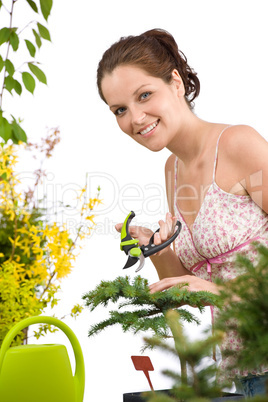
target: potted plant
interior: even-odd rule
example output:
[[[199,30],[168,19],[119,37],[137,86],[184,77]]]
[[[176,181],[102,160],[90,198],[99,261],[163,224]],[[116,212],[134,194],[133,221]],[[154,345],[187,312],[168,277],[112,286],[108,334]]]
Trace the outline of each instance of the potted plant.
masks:
[[[229,369],[231,374],[234,367],[256,370],[260,366],[268,367],[268,338],[267,334],[268,314],[268,248],[256,244],[256,258],[257,264],[254,264],[244,256],[239,256],[237,262],[241,268],[241,275],[227,284],[221,283],[221,291],[219,297],[207,292],[201,292],[189,293],[184,285],[172,288],[164,292],[150,294],[147,280],[137,276],[131,281],[129,277],[119,277],[109,282],[103,281],[93,290],[83,296],[86,305],[92,310],[102,305],[107,307],[109,302],[118,304],[116,310],[109,311],[109,317],[91,327],[89,331],[89,336],[93,336],[109,326],[120,324],[124,332],[129,330],[135,333],[142,331],[150,331],[154,336],[144,338],[145,347],[155,347],[177,356],[180,366],[180,372],[176,373],[167,370],[163,373],[174,380],[174,388],[165,392],[124,394],[124,402],[132,401],[167,402],[185,400],[193,402],[244,400],[243,395],[227,394],[222,393],[215,380],[218,373],[216,365],[200,366],[202,359],[209,354],[214,345],[220,343],[224,333],[235,329],[243,343],[243,347],[238,351],[226,350],[224,355],[232,357]],[[190,322],[198,322],[196,317],[182,307],[186,304],[195,306],[202,312],[205,304],[223,306],[214,327],[215,332],[203,340],[190,342],[184,334],[182,320]],[[267,401],[268,391],[266,395],[252,398],[252,402],[262,402]],[[174,341],[174,348],[166,340],[171,334]]]
[[[89,330],[89,336],[96,335],[108,327],[117,324],[121,325],[123,332],[131,331],[135,334],[139,332],[152,332],[153,338],[145,338],[145,348],[158,347],[177,356],[181,370],[179,375],[168,371],[165,373],[177,380],[173,390],[167,390],[164,394],[160,392],[145,396],[139,393],[124,394],[124,402],[141,401],[148,397],[151,402],[180,400],[178,398],[185,398],[189,401],[193,401],[200,397],[204,402],[212,399],[204,399],[205,396],[221,397],[222,393],[215,381],[211,380],[216,372],[216,366],[212,365],[201,370],[198,367],[203,357],[209,355],[214,345],[219,342],[222,336],[222,332],[217,332],[203,341],[190,343],[183,333],[182,321],[199,323],[198,318],[182,306],[187,305],[196,306],[202,313],[206,305],[219,305],[219,297],[211,293],[203,291],[197,292],[189,292],[185,284],[171,288],[164,292],[150,293],[147,279],[137,276],[132,281],[129,276],[117,278],[113,281],[103,281],[93,290],[83,296],[86,305],[92,311],[101,305],[107,307],[110,302],[117,305],[117,310],[110,310],[108,318],[92,326]],[[174,341],[174,348],[164,341],[171,337]],[[186,366],[190,367],[190,373],[188,376]],[[224,400],[230,396],[224,395]]]
[[[227,373],[232,378],[234,369],[246,370],[250,372],[262,372],[261,368],[268,367],[268,337],[267,333],[268,321],[268,249],[260,244],[255,244],[256,250],[255,264],[243,255],[238,255],[237,262],[241,269],[241,275],[227,284],[221,283],[221,289],[220,296],[223,307],[214,325],[215,331],[214,336],[191,344],[183,334],[183,329],[174,311],[170,311],[165,315],[174,337],[175,347],[171,348],[161,340],[156,338],[145,339],[145,342],[177,355],[181,361],[186,360],[190,369],[192,389],[187,386],[187,381],[181,369],[181,374],[168,371],[164,373],[174,379],[174,391],[175,400],[184,399],[205,402],[209,396],[214,394],[213,383],[210,379],[219,372],[212,366],[197,370],[200,362],[199,358],[205,355],[208,346],[220,341],[223,333],[228,333],[235,330],[242,342],[242,346],[239,350],[225,349],[223,355],[230,358]],[[173,398],[166,395],[151,395],[146,400],[150,402],[173,402]],[[268,398],[268,381],[266,381],[266,395],[259,395],[251,398],[251,402],[266,402]],[[241,396],[225,395],[222,400],[231,400],[245,399]],[[204,399],[197,399],[201,395],[205,395]],[[216,397],[215,401],[221,400]]]

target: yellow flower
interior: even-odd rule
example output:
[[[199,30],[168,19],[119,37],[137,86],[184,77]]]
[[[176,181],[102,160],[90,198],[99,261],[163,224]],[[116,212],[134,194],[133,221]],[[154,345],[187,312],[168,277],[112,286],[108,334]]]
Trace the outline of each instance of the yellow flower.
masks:
[[[95,226],[95,223],[93,219],[94,219],[95,215],[89,215],[91,216],[88,216],[84,219],[91,221]]]

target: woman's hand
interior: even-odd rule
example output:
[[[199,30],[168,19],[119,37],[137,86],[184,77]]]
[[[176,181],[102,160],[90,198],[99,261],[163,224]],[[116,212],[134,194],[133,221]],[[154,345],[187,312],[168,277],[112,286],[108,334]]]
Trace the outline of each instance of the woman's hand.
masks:
[[[175,229],[177,221],[177,218],[172,216],[169,212],[166,215],[166,221],[162,220],[159,221],[160,230],[154,236],[154,244],[159,245],[163,243],[174,234]],[[134,238],[138,240],[140,246],[148,244],[151,237],[153,233],[150,229],[139,226],[129,226],[129,234]],[[115,227],[118,232],[121,232],[122,227],[124,223],[118,223]],[[160,255],[166,252],[169,247],[166,248],[153,255]]]
[[[192,292],[203,291],[208,291],[215,294],[219,294],[219,289],[217,285],[209,281],[204,280],[193,275],[189,274],[190,275],[185,275],[177,277],[171,277],[165,278],[151,285],[150,286],[150,292],[153,293],[160,291],[163,291],[170,288],[184,283],[188,283],[187,289]]]

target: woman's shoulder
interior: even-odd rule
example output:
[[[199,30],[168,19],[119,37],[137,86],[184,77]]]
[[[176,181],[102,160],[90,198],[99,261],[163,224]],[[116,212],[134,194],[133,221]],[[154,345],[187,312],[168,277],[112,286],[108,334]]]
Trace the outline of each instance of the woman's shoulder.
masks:
[[[248,125],[234,125],[227,128],[221,137],[220,141],[222,148],[226,150],[229,154],[235,153],[243,149],[247,148],[251,148],[253,144],[255,145],[267,143],[267,141],[252,127]]]
[[[247,125],[238,125],[229,127],[220,138],[219,149],[219,157],[223,158],[225,166],[229,166],[229,171],[237,172],[238,176],[245,177],[250,174],[263,168],[264,165],[267,165],[268,147],[268,143],[265,138],[252,127]]]

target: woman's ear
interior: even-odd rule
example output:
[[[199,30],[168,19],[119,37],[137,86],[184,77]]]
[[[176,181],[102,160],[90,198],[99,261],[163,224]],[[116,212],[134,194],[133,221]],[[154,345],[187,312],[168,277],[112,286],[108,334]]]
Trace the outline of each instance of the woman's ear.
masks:
[[[185,94],[185,90],[183,81],[177,69],[175,69],[172,71],[172,75],[173,83],[174,84],[177,91],[178,96],[184,96]]]

